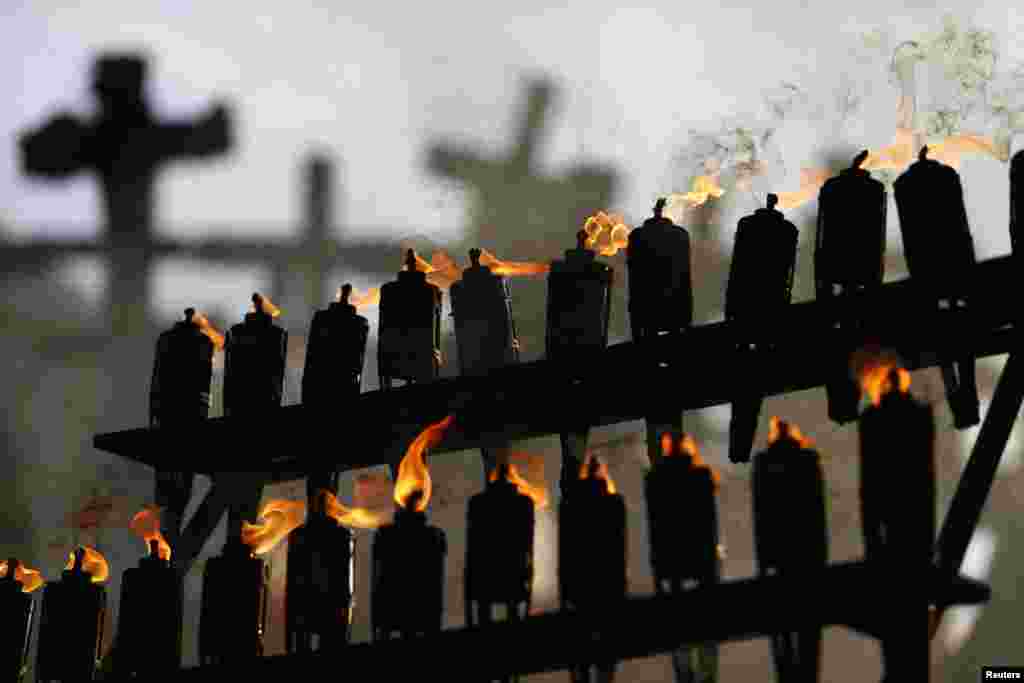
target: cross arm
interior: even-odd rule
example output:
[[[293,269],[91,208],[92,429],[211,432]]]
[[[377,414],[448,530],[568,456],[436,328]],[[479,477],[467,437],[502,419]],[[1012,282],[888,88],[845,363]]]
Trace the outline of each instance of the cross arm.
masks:
[[[90,134],[88,126],[72,114],[62,113],[52,118],[39,128],[28,130],[21,134],[18,141],[20,159],[22,172],[27,175],[53,179],[65,178],[83,169],[88,165],[87,152],[88,146],[87,139]]]
[[[160,124],[156,141],[161,157],[169,159],[205,158],[224,154],[233,147],[233,121],[230,111],[226,105],[215,105],[205,116],[194,121],[174,122]]]

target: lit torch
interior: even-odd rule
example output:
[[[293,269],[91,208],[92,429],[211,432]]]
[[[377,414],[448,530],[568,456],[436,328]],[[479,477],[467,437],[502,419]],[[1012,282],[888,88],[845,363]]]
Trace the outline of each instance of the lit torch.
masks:
[[[160,532],[160,509],[155,507],[149,507],[135,514],[129,526],[146,544],[148,554],[139,560],[139,567],[126,569],[123,574],[118,623],[118,670],[131,677],[142,677],[153,671],[173,670],[181,667],[183,596],[182,576],[170,565],[171,549]]]
[[[44,583],[39,571],[26,568],[15,558],[4,561],[0,561],[0,611],[5,615],[4,626],[0,627],[0,658],[8,680],[20,682],[27,668],[27,660],[30,647],[35,605],[32,593]]]
[[[368,320],[357,313],[358,300],[354,298],[352,284],[345,284],[338,290],[338,301],[331,303],[329,307],[314,314],[307,339],[304,371],[301,385],[302,403],[317,413],[317,419],[328,420],[333,412],[344,408],[346,403],[360,396],[369,326]],[[337,488],[337,471],[330,468],[310,474],[312,490]],[[376,292],[379,300],[379,290],[371,290]]]
[[[225,348],[224,409],[226,416],[264,416],[268,412],[280,407],[283,396],[283,385],[288,336],[285,330],[273,324],[273,318],[279,316],[281,311],[258,292],[252,295],[252,310],[247,314],[242,322],[231,327],[227,335]]]
[[[720,581],[721,563],[716,495],[719,484],[718,475],[701,458],[695,441],[691,435],[673,430],[662,433],[660,437],[661,456],[645,476],[645,490],[650,540],[650,560],[657,592],[661,594],[680,593],[685,587],[713,585]],[[713,680],[711,672],[717,671],[718,643],[707,643],[696,646],[683,646],[673,651],[673,662],[677,681],[698,680]]]
[[[426,450],[440,443],[455,416],[449,416],[439,422],[429,426],[413,441],[399,465],[394,492],[397,507],[393,523],[381,527],[376,533],[372,550],[372,619],[374,640],[388,640],[397,632],[403,638],[440,631],[443,623],[445,570],[447,543],[443,530],[429,525],[425,513],[431,494],[431,480],[424,458]]]
[[[925,632],[929,627],[929,577],[933,566],[936,494],[934,444],[934,419],[931,407],[914,399],[909,393],[910,377],[906,370],[893,363],[886,367],[876,364],[861,375],[866,389],[872,396],[872,403],[860,419],[860,492],[865,554],[867,561],[879,568],[887,583],[879,597],[889,606],[886,617],[890,627],[882,641],[886,678],[917,677],[929,667],[929,650]]]
[[[631,229],[625,222],[624,216],[614,213],[607,213],[603,211],[599,211],[587,218],[582,229],[585,235],[585,239],[579,248],[585,248],[592,251],[601,256],[612,256],[627,247],[628,239]]]
[[[752,482],[755,546],[759,574],[793,576],[825,568],[828,557],[828,531],[826,522],[823,474],[818,453],[812,449],[813,444],[796,426],[772,417],[767,449],[754,457]],[[779,633],[772,635],[772,647],[779,681],[818,680],[821,645],[821,625],[808,624],[798,631]]]
[[[959,339],[958,329],[973,329],[970,306],[971,275],[976,261],[973,240],[970,232],[960,179],[956,170],[928,156],[932,148],[925,146],[920,151],[918,161],[911,165],[893,184],[908,269],[919,296],[923,311],[949,309],[950,319],[933,333],[936,337],[942,335]],[[957,430],[977,425],[980,420],[974,356],[969,353],[957,358],[946,353],[941,366],[947,395]]]
[[[791,302],[798,242],[798,229],[776,209],[779,197],[769,193],[766,207],[740,220],[738,224],[727,288],[725,315],[733,330],[738,364],[742,369],[733,376],[744,377],[743,384],[752,390],[739,392],[733,404],[730,426],[729,457],[733,463],[749,461],[764,394],[760,386],[766,362],[764,352],[772,350],[778,343],[777,317]]]
[[[60,580],[48,583],[44,589],[36,666],[37,680],[43,682],[92,681],[99,661],[105,618],[106,592],[102,584],[107,578],[109,571],[105,558],[93,548],[80,547],[73,552],[70,566],[63,572]]]
[[[410,382],[429,382],[438,376],[441,363],[441,322],[442,290],[437,286],[429,282],[424,268],[430,268],[429,264],[418,265],[422,260],[410,248],[406,254],[406,268],[398,274],[398,280],[382,285],[379,309],[378,346],[378,365],[381,389],[390,389],[395,379]]]
[[[562,499],[560,506],[559,541],[559,582],[562,607],[585,613],[593,620],[612,621],[617,618],[618,604],[625,599],[627,587],[626,566],[626,510],[623,497],[618,493],[604,462],[590,454],[581,466],[578,480]],[[581,663],[572,669],[574,681],[586,681],[592,665],[604,680],[613,680],[616,663],[595,653],[595,664]]]

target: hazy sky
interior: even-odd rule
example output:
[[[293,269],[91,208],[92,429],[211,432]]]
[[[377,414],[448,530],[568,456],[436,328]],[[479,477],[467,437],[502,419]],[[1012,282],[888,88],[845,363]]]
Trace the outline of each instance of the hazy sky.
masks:
[[[865,1],[837,10],[834,4],[784,1],[750,7],[652,3],[649,7],[617,9],[610,3],[583,2],[552,8],[546,3],[404,3],[385,0],[340,10],[299,2],[200,3],[110,1],[101,5],[34,1],[6,11],[0,75],[15,94],[0,114],[0,131],[7,152],[0,156],[0,222],[19,235],[37,233],[46,226],[72,226],[83,235],[97,226],[94,185],[83,177],[59,189],[18,178],[14,152],[15,132],[60,108],[88,111],[88,66],[95,49],[142,46],[154,56],[150,90],[159,111],[168,116],[198,113],[216,97],[234,102],[240,143],[235,155],[214,165],[175,166],[161,182],[159,222],[176,230],[201,235],[211,223],[269,232],[289,230],[299,218],[297,166],[304,151],[326,147],[344,161],[344,190],[338,221],[349,234],[390,230],[455,237],[463,221],[465,195],[456,187],[428,177],[421,168],[424,149],[438,137],[462,140],[497,155],[507,146],[522,99],[521,77],[544,73],[560,85],[557,109],[547,129],[540,162],[550,173],[583,158],[610,162],[625,178],[615,205],[635,221],[643,217],[655,195],[683,188],[669,175],[670,159],[685,142],[688,127],[715,127],[730,117],[759,109],[762,90],[790,80],[815,97],[827,98],[839,75],[851,65],[849,50],[865,32],[880,27],[901,39],[939,28],[945,12],[997,32],[1004,65],[1024,57],[1024,45],[1015,39],[1024,17],[1004,2],[960,3],[937,9],[928,3]],[[896,91],[882,73],[852,132],[857,145],[881,145],[890,142]],[[819,122],[793,121],[778,136],[785,141],[792,190],[802,158],[827,151],[833,131]],[[1005,169],[994,162],[976,172],[1005,176]],[[964,180],[974,194],[979,184]]]

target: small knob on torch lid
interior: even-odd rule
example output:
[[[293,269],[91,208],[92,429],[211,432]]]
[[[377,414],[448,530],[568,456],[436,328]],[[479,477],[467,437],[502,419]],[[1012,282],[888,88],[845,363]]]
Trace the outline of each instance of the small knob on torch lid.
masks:
[[[83,570],[84,560],[86,552],[83,547],[78,547],[74,552],[74,561],[72,569],[73,572],[82,572]]]
[[[577,249],[586,249],[586,242],[589,236],[587,232],[581,229],[577,232],[576,236],[577,242]]]
[[[869,150],[862,150],[859,154],[855,156],[851,164],[850,169],[859,169],[870,154]]]
[[[15,580],[16,576],[17,570],[21,562],[16,558],[12,557],[7,560],[7,572],[5,578],[8,580]]]
[[[159,542],[155,539],[151,539],[149,542],[149,557],[159,559]]]
[[[667,203],[667,199],[662,197],[657,200],[653,210],[654,216],[658,218],[662,218],[663,211]]]
[[[779,199],[777,195],[773,193],[769,193],[767,196],[766,201],[767,208],[770,210],[775,210],[776,206],[778,203]]]
[[[473,267],[478,267],[481,255],[481,250],[478,248],[473,248],[469,250],[469,256]]]
[[[190,307],[184,310],[185,322],[191,323],[193,318],[195,314],[195,309]]]
[[[259,293],[254,293],[252,296],[252,302],[254,306],[256,314],[263,312],[262,302],[263,300]]]
[[[416,256],[414,250],[410,248],[407,250],[405,262],[406,269],[410,272],[416,272]]]
[[[927,156],[929,149],[927,145],[924,145],[919,152],[918,159],[920,161],[926,161],[928,157]]]
[[[347,283],[342,286],[341,290],[341,294],[340,303],[347,304],[353,289],[352,285],[349,283]]]

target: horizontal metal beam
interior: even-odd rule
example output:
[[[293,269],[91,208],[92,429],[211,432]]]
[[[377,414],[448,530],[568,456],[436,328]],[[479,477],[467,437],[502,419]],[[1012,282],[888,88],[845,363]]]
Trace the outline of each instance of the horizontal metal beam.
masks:
[[[599,658],[625,660],[669,652],[684,643],[751,639],[812,624],[835,625],[874,623],[891,611],[901,587],[893,584],[884,568],[877,569],[862,563],[845,563],[802,578],[766,577],[736,580],[690,590],[677,595],[629,598],[618,606],[609,602],[598,615],[563,611],[534,616],[518,623],[502,622],[483,627],[453,629],[423,638],[351,645],[344,650],[312,655],[282,655],[219,667],[210,666],[163,673],[170,680],[195,683],[239,678],[250,681],[309,680],[327,670],[366,671],[376,680],[493,680],[504,676],[562,670]],[[968,605],[988,600],[989,588],[964,577],[945,577],[934,571],[931,585],[933,601]]]
[[[365,393],[347,405],[337,404],[327,416],[300,405],[283,407],[268,417],[262,430],[243,420],[216,417],[192,428],[187,433],[140,429],[96,435],[94,447],[153,466],[169,466],[159,458],[169,445],[177,445],[175,467],[209,474],[230,471],[262,471],[270,474],[270,482],[302,477],[313,468],[337,467],[340,471],[397,462],[415,432],[453,412],[457,422],[433,454],[456,451],[512,440],[557,434],[564,429],[564,406],[583,405],[592,427],[643,419],[653,411],[697,409],[730,402],[747,380],[735,372],[734,332],[725,322],[696,326],[678,338],[663,336],[641,346],[631,341],[610,346],[585,376],[570,377],[557,365],[545,360],[508,366],[483,377],[443,378],[430,383]],[[971,318],[947,311],[929,311],[910,280],[889,283],[862,301],[864,338],[898,351],[909,370],[934,366],[950,354],[984,356],[1007,353],[1017,346],[1012,307],[1005,306],[1004,294],[1020,277],[1010,256],[979,263],[973,271]],[[836,359],[848,343],[834,327],[835,306],[814,301],[790,305],[772,325],[777,347],[763,356],[765,396],[822,387],[836,371]],[[488,415],[473,419],[473,408],[487,404]],[[482,425],[500,423],[500,435]]]

